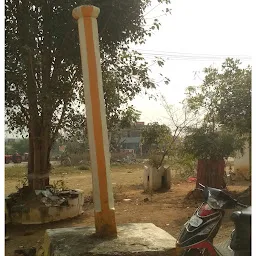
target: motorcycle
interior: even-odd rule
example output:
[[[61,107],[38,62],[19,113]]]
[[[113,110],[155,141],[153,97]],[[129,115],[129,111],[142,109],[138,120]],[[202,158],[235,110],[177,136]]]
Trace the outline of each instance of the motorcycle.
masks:
[[[184,225],[180,233],[176,246],[183,251],[182,256],[247,256],[251,255],[251,208],[239,202],[222,190],[201,185],[200,183],[201,188],[199,190],[203,191],[204,201],[196,210],[192,216]],[[230,239],[216,246],[213,245],[213,240],[217,234],[225,213],[225,209],[233,209],[238,206],[243,207],[243,210],[236,211],[231,214],[231,219],[234,223],[235,229],[232,231]]]

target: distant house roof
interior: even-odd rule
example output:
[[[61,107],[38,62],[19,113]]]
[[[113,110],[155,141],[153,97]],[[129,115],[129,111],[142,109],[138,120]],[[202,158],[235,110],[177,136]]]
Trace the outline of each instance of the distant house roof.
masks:
[[[139,137],[122,137],[121,140],[121,142],[126,144],[131,143],[140,143],[140,139],[142,138]]]

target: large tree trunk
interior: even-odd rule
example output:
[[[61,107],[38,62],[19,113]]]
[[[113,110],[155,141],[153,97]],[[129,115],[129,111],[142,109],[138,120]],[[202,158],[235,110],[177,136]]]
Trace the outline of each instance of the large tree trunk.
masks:
[[[226,184],[224,178],[225,167],[225,163],[224,159],[215,160],[211,159],[200,159],[202,160],[198,160],[197,171],[197,181],[196,186],[199,187],[199,183],[200,183],[206,186],[217,188],[225,188]]]
[[[45,189],[44,188],[49,185],[50,158],[49,160],[49,158],[51,149],[49,136],[46,129],[42,131],[38,134],[37,132],[31,131],[29,135],[29,150],[28,173],[28,177],[29,187],[35,190]]]

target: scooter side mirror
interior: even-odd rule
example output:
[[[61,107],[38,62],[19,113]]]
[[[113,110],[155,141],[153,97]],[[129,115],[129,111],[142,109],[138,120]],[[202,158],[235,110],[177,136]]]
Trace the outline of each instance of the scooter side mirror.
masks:
[[[205,188],[204,186],[203,194],[204,200],[207,201],[209,196],[209,190],[207,186]]]
[[[198,190],[202,191],[203,193],[202,192],[204,200],[207,201],[209,194],[208,187],[203,185],[204,184],[198,183],[199,187],[195,188]]]
[[[199,183],[198,183],[201,188],[205,188],[205,186],[203,184]]]

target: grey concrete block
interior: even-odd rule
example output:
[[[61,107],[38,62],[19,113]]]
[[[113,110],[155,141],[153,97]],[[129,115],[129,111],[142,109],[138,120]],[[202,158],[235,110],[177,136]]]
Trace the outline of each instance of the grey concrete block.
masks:
[[[117,238],[104,239],[96,236],[94,227],[78,227],[54,229],[50,229],[46,230],[44,244],[43,246],[44,256],[90,256],[94,255],[109,256],[109,255],[122,256],[134,255],[141,256],[149,255],[166,256],[176,255],[175,244],[176,246],[176,239],[171,236],[170,234],[151,223],[133,223],[129,224],[124,224],[117,227],[118,233]]]

